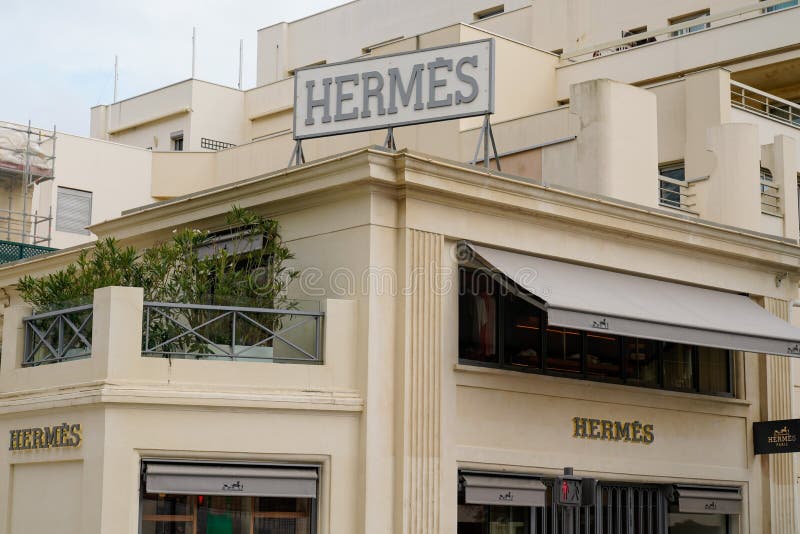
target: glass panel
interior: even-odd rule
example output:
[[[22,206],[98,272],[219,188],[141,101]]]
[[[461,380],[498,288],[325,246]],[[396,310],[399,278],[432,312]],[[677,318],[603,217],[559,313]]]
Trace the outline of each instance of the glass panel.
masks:
[[[656,387],[659,385],[658,344],[656,341],[631,338],[624,338],[623,347],[626,369],[626,382],[629,384]]]
[[[577,374],[581,373],[582,336],[580,331],[573,330],[555,327],[548,327],[547,332],[547,366],[549,370],[557,372],[573,373]]]
[[[664,387],[671,389],[675,389],[690,390],[694,389],[692,346],[668,342],[661,342],[661,348],[664,370]]]
[[[459,322],[459,357],[463,359],[495,363],[499,362],[497,347],[497,285],[492,278],[490,273],[480,270],[460,270]]]
[[[251,499],[247,498],[223,496],[198,496],[197,530],[198,534],[242,534],[250,532],[250,521]]]
[[[279,498],[254,498],[253,525],[253,534],[311,534],[311,499]]]
[[[703,393],[731,393],[730,388],[730,360],[729,351],[722,349],[702,347],[698,347],[698,361],[699,391]]]
[[[699,514],[669,513],[669,534],[727,534],[727,517],[723,515],[711,514]]]
[[[517,506],[489,506],[489,534],[529,534],[530,530],[530,508]]]
[[[193,534],[193,507],[194,497],[177,495],[165,495],[147,494],[143,496],[142,511],[142,534]]]
[[[459,504],[457,514],[457,534],[484,534],[484,524],[487,519],[487,506],[467,504]]]
[[[619,337],[590,332],[586,332],[586,371],[588,376],[597,378],[610,379],[621,379],[620,350]]]
[[[514,295],[509,294],[503,297],[505,305],[505,341],[504,345],[506,361],[513,365],[540,368],[541,364],[540,354],[542,343],[542,313],[537,307]]]

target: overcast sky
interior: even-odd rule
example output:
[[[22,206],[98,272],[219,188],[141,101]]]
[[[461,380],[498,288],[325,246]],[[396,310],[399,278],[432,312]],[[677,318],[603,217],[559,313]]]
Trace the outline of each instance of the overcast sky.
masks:
[[[251,0],[214,1],[164,0],[3,0],[0,15],[0,47],[4,55],[0,68],[0,120],[51,127],[55,124],[60,131],[83,135],[89,133],[89,108],[98,104],[109,104],[113,99],[114,55],[119,55],[119,100],[188,78],[191,74],[191,38],[193,25],[198,33],[196,76],[201,79],[235,87],[238,80],[239,39],[244,39],[244,89],[255,85],[257,29],[283,21],[290,21],[345,2],[341,0]]]

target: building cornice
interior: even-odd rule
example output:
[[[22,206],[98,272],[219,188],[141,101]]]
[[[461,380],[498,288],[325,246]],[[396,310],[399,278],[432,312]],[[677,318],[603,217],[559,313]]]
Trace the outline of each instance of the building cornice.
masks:
[[[259,206],[267,215],[312,207],[344,194],[378,189],[401,198],[415,198],[473,211],[490,212],[502,217],[535,219],[552,224],[579,225],[583,231],[668,246],[688,254],[703,253],[746,262],[751,268],[778,269],[800,275],[800,248],[787,240],[737,229],[660,210],[569,190],[469,165],[406,151],[391,152],[378,147],[368,147],[305,164],[132,210],[118,218],[92,226],[91,230],[101,237],[113,235],[125,244],[147,246],[156,236],[165,237],[172,229],[192,224],[210,227],[221,222],[233,203],[247,208]],[[54,269],[72,259],[75,249],[0,267],[0,287],[13,284],[20,276]],[[404,225],[414,228],[418,221],[405,219]]]

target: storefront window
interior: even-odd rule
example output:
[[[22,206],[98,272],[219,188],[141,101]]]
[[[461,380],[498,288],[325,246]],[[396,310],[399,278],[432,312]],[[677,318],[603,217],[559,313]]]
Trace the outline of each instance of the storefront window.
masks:
[[[586,335],[586,352],[585,356],[586,366],[586,373],[589,377],[610,380],[621,380],[620,349],[619,337],[587,332]]]
[[[553,372],[578,374],[582,373],[582,368],[581,364],[582,356],[582,337],[581,332],[574,330],[555,327],[549,327],[547,330],[547,369]]]
[[[497,304],[499,287],[488,272],[480,270],[460,270],[459,328],[459,348],[461,357],[474,361],[494,363],[499,363],[499,354],[497,348]]]
[[[541,311],[521,298],[512,294],[503,297],[505,305],[505,337],[504,341],[505,353],[512,366],[532,367],[537,368],[541,366],[542,335],[542,324],[543,320]]]
[[[142,505],[142,534],[312,534],[311,512],[312,500],[297,498],[245,497],[210,495],[188,496],[178,495],[144,494]]]
[[[458,521],[457,530],[458,534],[531,534],[531,529],[530,523],[531,513],[530,507],[506,506],[496,506],[460,504],[458,508]]]
[[[584,331],[548,325],[546,313],[530,296],[520,295],[515,287],[506,284],[487,270],[460,269],[459,324],[459,359],[464,362],[579,378],[716,395],[731,396],[733,391],[731,352],[727,350],[660,341],[623,337],[601,332]]]
[[[669,513],[669,534],[728,534],[727,516],[719,514],[699,514],[677,513]]]
[[[627,379],[627,383],[635,385],[656,387],[660,384],[659,371],[660,367],[657,342],[649,340],[645,340],[633,338],[623,338],[623,356],[626,363],[625,374]]]
[[[661,351],[663,360],[664,374],[664,386],[669,389],[688,390],[692,390],[694,386],[694,376],[693,351],[691,346],[677,343],[663,342],[661,346]]]

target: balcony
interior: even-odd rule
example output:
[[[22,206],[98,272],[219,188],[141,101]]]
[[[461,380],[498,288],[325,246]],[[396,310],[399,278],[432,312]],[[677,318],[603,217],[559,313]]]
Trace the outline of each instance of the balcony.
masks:
[[[322,363],[320,328],[323,315],[321,312],[191,304],[144,302],[143,307],[142,356],[190,359]],[[22,362],[23,367],[60,363],[92,356],[93,304],[87,304],[24,317],[25,344]]]
[[[111,387],[131,383],[145,391],[207,390],[228,391],[292,391],[315,402],[347,402],[357,383],[357,349],[355,345],[356,307],[354,301],[327,299],[299,309],[282,310],[228,306],[144,302],[142,288],[106,287],[95,291],[93,302],[33,315],[29,306],[13,305],[5,309],[0,367],[0,394],[42,394],[48,390],[61,391],[101,384]]]
[[[800,129],[800,105],[735,81],[731,81],[730,95],[731,99],[731,105],[736,108]]]

